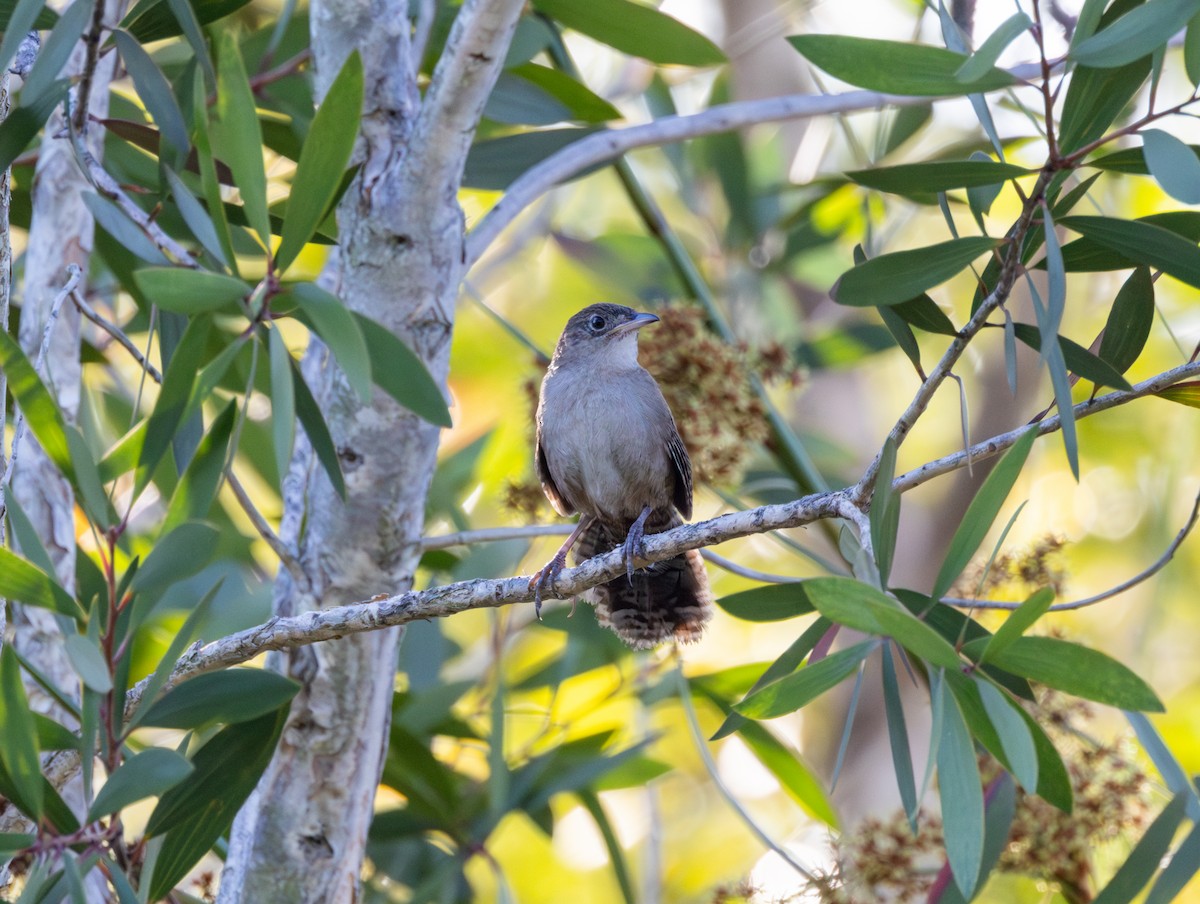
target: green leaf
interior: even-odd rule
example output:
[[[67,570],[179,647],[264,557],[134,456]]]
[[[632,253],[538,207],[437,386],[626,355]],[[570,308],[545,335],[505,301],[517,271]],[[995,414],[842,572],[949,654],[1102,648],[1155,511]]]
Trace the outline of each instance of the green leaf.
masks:
[[[106,815],[118,812],[131,804],[152,796],[159,796],[169,789],[177,785],[192,773],[193,768],[186,758],[172,750],[163,748],[151,748],[132,757],[115,770],[98,793],[88,813],[87,821],[92,822]]]
[[[749,590],[723,596],[717,599],[717,605],[733,617],[749,622],[768,622],[785,620],[814,611],[813,604],[808,600],[802,581],[756,587]]]
[[[332,83],[311,124],[296,168],[276,260],[277,272],[285,272],[325,218],[336,196],[358,135],[363,98],[363,68],[360,56],[356,50],[350,54]]]
[[[1124,709],[1138,711],[1163,712],[1164,707],[1151,688],[1127,667],[1101,652],[1051,637],[1019,637],[1006,647],[991,656],[991,662],[998,667],[1070,694]],[[977,654],[982,647],[980,641],[973,641],[963,648],[970,655]]]
[[[266,183],[262,146],[262,133],[254,101],[237,42],[231,31],[221,31],[220,38],[215,115],[210,130],[213,149],[216,155],[229,165],[240,193],[243,207],[251,227],[257,234],[264,248],[270,248],[271,235],[266,196]]]
[[[329,348],[362,402],[369,401],[371,393],[371,361],[365,339],[356,319],[343,302],[334,295],[311,283],[294,285],[283,297],[293,300],[304,314],[313,330]]]
[[[222,252],[220,259],[236,275],[239,270],[223,199],[222,189],[211,144],[206,88],[202,79],[194,79],[193,84],[193,131],[202,194],[210,222],[216,233]]]
[[[1035,794],[1038,784],[1038,757],[1032,736],[1016,704],[1000,690],[986,680],[976,680],[982,704],[1004,750],[1009,768],[1026,791]]]
[[[1116,68],[1091,68],[1084,66],[1077,67],[1070,80],[1063,105],[1059,144],[1063,153],[1070,153],[1100,138],[1127,107],[1145,80],[1151,65],[1150,57],[1146,56],[1127,65]]]
[[[1168,904],[1177,900],[1191,880],[1200,869],[1200,827],[1194,826],[1176,849],[1170,860],[1144,900],[1143,904]]]
[[[511,125],[527,125],[544,126],[572,119],[571,112],[567,106],[542,88],[507,71],[501,71],[488,98],[483,114],[488,120]]]
[[[1118,292],[1108,316],[1098,352],[1099,357],[1119,373],[1124,373],[1139,357],[1149,336],[1155,313],[1154,284],[1148,267],[1141,266],[1134,270]]]
[[[509,69],[509,73],[535,86],[562,105],[571,114],[567,118],[586,123],[601,123],[621,118],[621,112],[610,103],[594,93],[583,84],[560,71],[528,62]]]
[[[30,143],[66,96],[71,84],[70,79],[58,79],[36,96],[26,96],[23,91],[20,104],[0,123],[0,169],[8,169]]]
[[[934,585],[932,596],[936,598],[943,596],[970,561],[982,543],[1019,475],[1037,434],[1036,428],[1031,428],[1021,436],[995,466],[971,502],[953,538]]]
[[[296,407],[296,412],[308,438],[312,445],[317,458],[339,497],[345,501],[345,482],[340,470],[340,461],[328,427],[323,415],[293,358],[290,363]]]
[[[174,171],[164,165],[163,170],[177,208],[188,228],[208,253],[224,267],[228,267],[228,261],[213,222],[205,209],[196,199],[188,188]]]
[[[1194,408],[1200,408],[1200,382],[1194,381],[1188,381],[1165,388],[1155,393],[1158,397]]]
[[[31,98],[38,97],[51,87],[61,72],[92,16],[94,0],[76,0],[62,15],[38,52],[36,60],[21,89],[23,96]],[[39,29],[50,26],[36,25]],[[6,23],[0,28],[7,29]]]
[[[158,900],[166,895],[211,848],[217,840],[230,826],[239,808],[253,790],[273,753],[287,716],[287,707],[282,707],[277,711],[255,720],[227,726],[205,744],[192,759],[194,773],[187,782],[174,786],[163,795],[151,816],[146,829],[147,837],[166,833],[149,882],[149,900]]]
[[[796,671],[821,639],[833,627],[831,622],[823,617],[819,617],[769,666],[750,688],[749,695],[777,680]],[[732,711],[711,739],[715,741],[744,728],[750,724],[745,718]],[[697,679],[692,679],[693,685],[697,686]]]
[[[818,611],[833,622],[868,633],[892,638],[916,655],[933,664],[952,669],[960,668],[963,664],[952,645],[926,623],[913,615],[898,602],[875,588],[854,579],[841,577],[813,578],[805,582],[809,598]]]
[[[832,654],[754,692],[733,707],[739,714],[752,719],[766,719],[788,714],[801,708],[854,673],[865,658],[876,646],[875,642],[867,641]]]
[[[885,644],[882,653],[882,680],[884,704],[894,771],[902,804],[910,825],[915,830],[919,808],[909,738],[890,644]]]
[[[1188,24],[1184,44],[1184,56],[1185,68],[1188,78],[1194,86],[1200,85],[1200,14],[1196,14]]]
[[[1133,388],[1122,375],[1105,361],[1077,343],[1063,336],[1057,336],[1058,344],[1066,367],[1081,378],[1089,380],[1100,386],[1107,386],[1129,392]],[[1041,350],[1041,333],[1038,328],[1028,324],[1013,322],[1013,331],[1016,338],[1035,350]]]
[[[1146,221],[1133,221],[1095,216],[1072,216],[1064,219],[1059,223],[1135,261],[1156,268],[1193,287],[1200,287],[1200,252],[1195,243],[1170,230]]]
[[[1010,43],[1030,28],[1032,23],[1025,13],[1019,11],[1003,22],[984,42],[959,69],[955,74],[956,79],[965,83],[971,83],[985,76],[994,66],[1000,55]]]
[[[792,36],[786,39],[812,63],[836,78],[858,87],[894,94],[914,96],[950,96],[991,91],[1013,85],[1017,82],[1009,73],[990,67],[978,78],[969,82],[960,81],[956,75],[968,61],[968,57],[942,48],[917,44],[828,34]]]
[[[43,608],[77,619],[83,615],[82,610],[72,596],[52,577],[6,548],[0,546],[0,597]]]
[[[22,683],[19,664],[11,647],[7,644],[0,652],[0,762],[13,783],[8,792],[13,802],[35,822],[40,820],[44,808],[43,779],[41,774],[36,729]]]
[[[1053,588],[1046,587],[1036,591],[1015,610],[1009,616],[984,647],[978,661],[981,665],[1002,651],[1023,634],[1046,612],[1053,601],[1055,594]]]
[[[271,329],[268,336],[272,417],[272,442],[277,472],[281,485],[288,471],[294,445],[296,424],[295,407],[295,392],[291,372],[291,355],[277,329]]]
[[[202,674],[179,684],[153,705],[141,721],[144,726],[184,729],[199,729],[219,723],[230,724],[253,720],[287,704],[299,689],[299,684],[275,672],[256,668],[233,668]]]
[[[844,273],[829,292],[839,304],[854,306],[890,305],[908,301],[956,275],[982,254],[1003,245],[1003,241],[984,237],[964,237],[917,249],[889,253],[875,257]]]
[[[190,146],[188,130],[169,83],[151,57],[128,32],[118,29],[112,33],[118,50],[137,91],[138,98],[146,107],[166,144],[161,156],[169,158],[168,148],[173,151],[176,159],[181,160]]]
[[[533,0],[533,8],[550,16],[566,27],[575,30],[631,56],[641,57],[659,65],[674,64],[702,67],[722,64],[727,61],[722,51],[707,38],[678,21],[648,6],[626,0],[590,0],[586,4],[570,0]]]
[[[968,901],[973,897],[982,867],[985,819],[983,794],[975,751],[965,720],[953,694],[942,694],[941,733],[937,749],[938,782],[940,791],[942,816],[947,854],[956,885]]]
[[[1200,162],[1191,148],[1175,136],[1159,129],[1148,129],[1141,132],[1145,162],[1150,172],[1165,192],[1177,200],[1187,204],[1200,203]]]
[[[1140,744],[1160,774],[1166,787],[1174,794],[1184,793],[1187,802],[1188,816],[1194,822],[1200,822],[1200,793],[1188,776],[1179,762],[1149,719],[1141,713],[1125,711],[1124,715],[1134,730]]]
[[[36,712],[32,714],[36,727],[37,745],[40,751],[66,750],[79,750],[80,744],[80,738],[70,730],[49,717]]]
[[[154,303],[162,309],[187,314],[195,314],[218,310],[248,297],[253,290],[251,286],[238,278],[205,270],[190,269],[185,267],[151,267],[135,271],[134,278],[137,286]]]
[[[1176,832],[1185,814],[1186,799],[1184,794],[1178,792],[1167,804],[1147,829],[1116,873],[1108,883],[1093,900],[1093,904],[1126,904],[1134,899],[1154,875],[1170,847]]]
[[[205,518],[214,503],[229,453],[228,447],[238,409],[237,399],[231,399],[205,431],[197,450],[177,484],[171,497],[163,527],[163,531],[169,531],[187,521]],[[273,409],[273,420],[283,415]]]
[[[99,226],[107,232],[128,251],[142,260],[153,265],[167,265],[168,260],[157,247],[133,221],[114,204],[102,198],[93,192],[84,192],[82,196],[85,204]]]
[[[894,492],[892,485],[895,471],[896,455],[895,441],[889,436],[881,450],[880,459],[870,511],[870,534],[881,585],[886,587],[895,552],[900,514],[900,495]]]
[[[591,128],[562,128],[527,132],[476,142],[469,150],[463,176],[463,187],[500,191],[504,190],[528,169],[569,145],[593,133]],[[578,178],[606,164],[602,163],[577,173],[573,178]]]
[[[35,835],[24,833],[2,833],[0,837],[0,855],[6,858],[33,845],[37,839]]]
[[[141,565],[130,586],[138,592],[151,592],[164,589],[172,584],[196,574],[208,565],[220,538],[219,532],[212,526],[202,522],[192,521],[181,524],[160,537]]]
[[[575,792],[581,803],[591,816],[602,836],[625,904],[635,904],[638,900],[625,858],[625,853],[614,830],[607,817],[597,794],[586,789]]]
[[[112,689],[112,679],[109,673],[107,664],[102,653],[97,645],[87,637],[79,634],[68,634],[64,641],[64,649],[74,670],[86,687],[99,693],[106,693]]]
[[[9,390],[24,415],[28,426],[46,454],[61,472],[69,478],[73,475],[70,446],[66,434],[66,424],[55,401],[18,344],[6,331],[0,330],[0,369],[7,378]]]
[[[184,30],[173,10],[172,5],[164,0],[143,0],[127,14],[120,26],[128,30],[140,41],[145,44],[180,35]],[[186,0],[180,5],[185,9],[190,9],[197,25],[207,25],[246,6],[249,0]],[[195,48],[198,57],[208,57],[201,50],[204,46],[202,41],[199,48]]]
[[[197,372],[201,370],[211,326],[211,318],[207,317],[192,318],[171,355],[165,371],[159,396],[148,420],[138,459],[138,476],[135,489],[135,496],[144,488],[168,449],[188,409]]]
[[[923,294],[910,300],[891,305],[888,310],[894,312],[906,322],[927,332],[951,336],[956,335],[957,331],[948,317],[928,295]]]
[[[942,192],[957,188],[994,185],[1032,172],[1026,168],[1010,164],[991,161],[966,160],[908,164],[846,172],[846,176],[858,184],[877,190],[905,195]]]
[[[1184,28],[1190,19],[1200,11],[1200,0],[1149,0],[1126,13],[1111,24],[1086,39],[1073,44],[1067,58],[1085,66],[1110,69],[1132,63],[1155,51],[1176,33]]]
[[[366,343],[373,381],[399,404],[433,424],[442,427],[452,427],[452,420],[442,390],[430,374],[424,363],[409,347],[389,330],[364,315],[353,312]]]

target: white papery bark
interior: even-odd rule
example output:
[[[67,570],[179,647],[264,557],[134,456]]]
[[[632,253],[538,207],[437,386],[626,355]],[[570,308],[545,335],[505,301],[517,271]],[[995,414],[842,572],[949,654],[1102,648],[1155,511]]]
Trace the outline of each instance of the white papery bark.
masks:
[[[413,72],[407,0],[328,0],[312,5],[313,46],[320,94],[355,48],[362,54],[366,76],[360,175],[339,208],[340,253],[337,292],[349,307],[385,324],[419,355],[439,382],[446,380],[455,302],[464,267],[463,216],[456,199],[467,149],[523,5],[521,0],[481,0],[464,4],[424,100],[420,101]],[[221,902],[344,902],[356,900],[364,846],[387,738],[400,630],[391,628],[289,654],[284,669],[303,683],[274,759],[235,824],[220,893]],[[341,500],[302,444],[285,487],[284,538],[294,544],[308,583],[305,587],[282,575],[277,583],[276,611],[289,615],[411,586],[418,558],[426,494],[436,463],[438,431],[377,391],[370,405],[361,404],[324,348],[314,344],[303,365],[331,429],[346,480],[347,502]]]

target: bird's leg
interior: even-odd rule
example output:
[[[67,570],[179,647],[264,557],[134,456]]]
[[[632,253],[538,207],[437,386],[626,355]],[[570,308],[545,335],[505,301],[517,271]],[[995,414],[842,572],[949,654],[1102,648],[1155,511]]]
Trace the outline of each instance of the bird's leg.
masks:
[[[628,579],[631,585],[635,569],[635,559],[645,556],[645,547],[644,538],[646,521],[653,509],[647,505],[630,527],[624,546],[624,550]]]
[[[544,589],[548,588],[552,590],[559,573],[565,568],[567,553],[595,518],[590,515],[583,515],[572,532],[553,557],[550,562],[532,576],[529,585],[534,591],[535,613],[540,621],[541,601],[541,595]]]

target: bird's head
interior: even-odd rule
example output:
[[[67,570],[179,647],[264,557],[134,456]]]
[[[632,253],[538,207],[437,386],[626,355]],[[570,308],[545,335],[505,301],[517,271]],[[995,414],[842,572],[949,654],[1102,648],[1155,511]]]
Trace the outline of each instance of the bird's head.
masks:
[[[565,360],[582,360],[607,363],[611,366],[637,366],[637,331],[644,326],[660,321],[654,314],[637,312],[628,307],[610,303],[601,303],[588,306],[571,317],[564,329],[555,352],[555,362],[560,364]]]

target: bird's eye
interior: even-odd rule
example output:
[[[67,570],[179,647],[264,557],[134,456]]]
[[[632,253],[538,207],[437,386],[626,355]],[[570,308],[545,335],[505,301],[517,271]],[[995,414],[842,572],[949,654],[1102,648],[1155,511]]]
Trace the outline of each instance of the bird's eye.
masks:
[[[606,320],[600,315],[596,314],[591,317],[588,322],[589,327],[592,331],[597,332],[601,330],[605,326]]]

